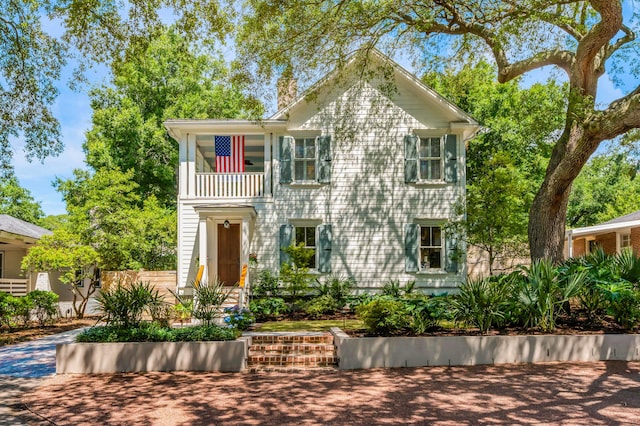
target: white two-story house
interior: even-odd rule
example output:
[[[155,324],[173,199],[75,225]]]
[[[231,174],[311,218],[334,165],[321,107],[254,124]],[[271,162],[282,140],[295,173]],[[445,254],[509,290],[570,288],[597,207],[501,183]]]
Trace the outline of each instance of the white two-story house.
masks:
[[[292,96],[293,83],[281,85],[291,101],[270,118],[257,122],[245,120],[168,120],[165,124],[171,135],[179,142],[178,251],[178,288],[188,286],[195,280],[200,266],[204,266],[204,280],[218,277],[229,286],[239,282],[243,265],[248,264],[250,255],[257,255],[258,267],[249,269],[250,274],[263,268],[277,271],[286,257],[282,249],[290,244],[302,242],[316,253],[310,268],[319,275],[334,274],[354,277],[360,291],[376,291],[388,280],[414,281],[426,292],[445,292],[454,290],[465,278],[466,270],[463,243],[447,233],[444,225],[454,215],[453,204],[465,197],[465,144],[480,128],[474,119],[425,85],[413,75],[376,51],[369,56],[369,72],[363,72],[355,59],[341,71],[328,75],[300,97]]]

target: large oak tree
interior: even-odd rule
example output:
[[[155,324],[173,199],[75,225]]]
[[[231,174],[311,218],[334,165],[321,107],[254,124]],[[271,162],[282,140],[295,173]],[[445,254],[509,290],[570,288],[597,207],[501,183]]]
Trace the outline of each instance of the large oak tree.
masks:
[[[147,47],[149,42],[165,30],[167,20],[172,20],[178,32],[191,41],[209,42],[224,38],[231,28],[227,17],[216,0],[201,0],[194,2],[179,0],[90,0],[0,0],[0,170],[11,170],[11,159],[20,144],[16,143],[20,137],[27,159],[42,159],[63,152],[59,123],[52,108],[59,91],[61,75],[64,66],[72,62],[78,65],[71,82],[74,86],[80,81],[87,66],[98,63],[115,68]]]
[[[632,9],[634,0],[606,0],[577,1],[567,0],[427,0],[423,1],[385,0],[374,1],[248,0],[245,6],[242,29],[237,40],[243,59],[266,77],[287,69],[297,74],[323,63],[339,65],[355,51],[376,47],[390,54],[406,48],[438,65],[443,57],[471,59],[474,55],[491,55],[497,65],[499,82],[506,82],[524,74],[546,66],[554,66],[567,76],[569,91],[563,129],[555,142],[546,174],[533,202],[529,217],[529,241],[532,258],[562,259],[566,212],[572,183],[591,155],[604,140],[612,139],[640,126],[640,87],[631,88],[623,97],[601,108],[595,103],[599,80],[607,71],[614,79],[617,72],[630,76],[638,46],[636,38],[637,21],[630,11],[628,20],[623,19],[623,6]]]

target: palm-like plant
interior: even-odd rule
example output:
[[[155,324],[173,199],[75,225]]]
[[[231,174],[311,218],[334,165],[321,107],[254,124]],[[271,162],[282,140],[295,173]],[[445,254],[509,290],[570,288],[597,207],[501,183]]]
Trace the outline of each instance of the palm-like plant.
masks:
[[[585,281],[586,271],[580,271],[564,276],[554,267],[550,261],[544,259],[535,262],[528,268],[524,268],[525,275],[520,282],[515,303],[520,315],[520,319],[525,327],[538,327],[547,332],[554,330],[556,325],[556,321],[562,306],[572,298],[578,295]]]
[[[469,279],[459,288],[459,293],[454,296],[451,304],[453,316],[456,321],[462,321],[477,326],[483,334],[495,325],[499,325],[503,323],[508,305],[508,299],[510,286],[508,280],[493,280],[487,277],[476,279]]]

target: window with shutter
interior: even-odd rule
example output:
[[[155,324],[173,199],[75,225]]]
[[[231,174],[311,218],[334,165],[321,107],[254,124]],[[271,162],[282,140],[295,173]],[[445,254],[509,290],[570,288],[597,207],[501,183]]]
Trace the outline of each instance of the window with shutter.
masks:
[[[331,177],[331,135],[320,136],[280,137],[281,148],[280,153],[280,183],[287,184],[297,184],[330,183]]]
[[[457,182],[457,140],[456,135],[434,136],[420,136],[408,135],[404,137],[405,159],[404,171],[405,173],[405,183],[415,183],[419,184],[442,183],[442,182],[453,183]]]
[[[458,273],[458,252],[457,241],[454,235],[450,234],[446,234],[441,221],[435,220],[422,220],[417,224],[407,224],[405,230],[405,272],[439,272]]]

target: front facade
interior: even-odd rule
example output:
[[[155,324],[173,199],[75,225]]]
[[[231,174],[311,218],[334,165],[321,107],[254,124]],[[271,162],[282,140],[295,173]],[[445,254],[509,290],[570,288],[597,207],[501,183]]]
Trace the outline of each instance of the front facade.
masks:
[[[257,267],[248,269],[249,278],[261,269],[277,270],[286,258],[282,248],[294,243],[303,243],[316,253],[309,267],[320,277],[331,274],[355,277],[359,291],[377,291],[387,280],[415,281],[418,287],[430,292],[444,292],[454,290],[465,277],[464,245],[446,231],[445,224],[454,214],[453,205],[465,197],[465,143],[480,128],[473,119],[420,82],[405,70],[376,53],[374,60],[391,70],[393,90],[389,91],[389,77],[364,80],[354,77],[355,63],[347,67],[342,77],[333,74],[314,86],[307,96],[299,98],[272,117],[259,123],[241,120],[168,120],[165,125],[180,147],[178,218],[178,287],[189,287],[194,281],[202,265],[204,279],[220,278],[227,286],[237,283],[251,256],[257,258]]]
[[[608,254],[615,254],[620,252],[625,249],[632,249],[635,253],[640,253],[640,210],[593,226],[571,229],[566,231],[564,253],[566,258],[583,256],[591,253],[601,247]]]

